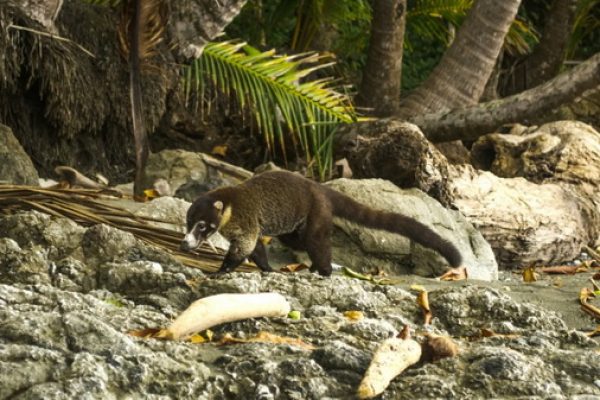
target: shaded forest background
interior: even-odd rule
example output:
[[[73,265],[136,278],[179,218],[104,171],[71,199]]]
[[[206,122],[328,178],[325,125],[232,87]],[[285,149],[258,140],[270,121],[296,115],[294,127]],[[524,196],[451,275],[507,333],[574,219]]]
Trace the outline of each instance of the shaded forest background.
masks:
[[[131,180],[135,156],[131,126],[127,60],[119,50],[118,34],[121,2],[97,1],[93,4],[81,1],[66,1],[49,29],[31,17],[19,1],[8,1],[1,12],[3,57],[0,103],[0,121],[11,127],[32,158],[42,175],[51,176],[56,164],[74,165],[86,173],[101,172],[116,181]],[[308,81],[333,76],[339,91],[357,100],[359,116],[378,115],[377,106],[370,103],[378,94],[365,95],[361,83],[368,68],[370,32],[378,22],[372,12],[395,6],[403,15],[402,65],[395,75],[401,86],[399,97],[406,100],[425,82],[450,47],[473,5],[468,0],[436,1],[300,0],[296,1],[252,0],[225,3],[211,15],[209,2],[198,2],[210,19],[228,7],[231,14],[221,20],[223,27],[241,6],[240,13],[217,40],[245,40],[259,52],[275,48],[278,54],[294,54],[317,50],[322,56],[312,64],[335,62],[329,69],[319,69],[301,79]],[[144,118],[153,153],[168,147],[210,152],[219,147],[218,156],[250,169],[270,159],[294,169],[311,170],[311,161],[295,149],[293,136],[285,136],[285,127],[279,132],[288,144],[283,151],[275,151],[262,136],[254,115],[216,84],[207,91],[190,93],[184,70],[193,58],[181,51],[173,51],[174,34],[171,29],[156,46],[143,71]],[[537,0],[511,4],[518,11],[505,40],[480,102],[503,97],[526,90],[571,68],[600,51],[599,1]],[[533,120],[512,121],[525,123],[564,118],[579,119],[598,125],[592,116],[576,107],[539,115]],[[536,61],[551,35],[558,62],[549,59],[546,52],[544,62]],[[29,27],[40,32],[48,30],[72,41],[67,43],[15,27]],[[170,9],[167,13],[171,26],[184,17],[185,11]],[[537,70],[548,61],[559,67],[540,78]],[[205,41],[216,35],[219,24],[215,24],[215,32],[199,32]],[[75,44],[91,51],[95,57],[83,53]],[[267,117],[279,123],[280,117],[275,113]],[[566,18],[556,20],[555,11]],[[553,28],[560,27],[563,31],[553,32]],[[597,102],[591,95],[588,101]]]

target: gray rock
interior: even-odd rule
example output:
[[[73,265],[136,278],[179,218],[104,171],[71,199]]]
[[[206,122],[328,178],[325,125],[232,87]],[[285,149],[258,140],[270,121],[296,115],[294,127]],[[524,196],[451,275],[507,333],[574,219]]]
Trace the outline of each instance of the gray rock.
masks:
[[[438,323],[454,335],[465,336],[477,334],[480,328],[487,328],[499,333],[508,334],[540,329],[550,331],[566,331],[566,324],[555,312],[541,309],[540,307],[525,303],[517,303],[505,294],[495,289],[467,285],[460,288],[456,287],[438,290],[429,294],[430,304]]]
[[[470,279],[493,280],[497,279],[497,264],[490,246],[476,229],[458,212],[446,209],[435,200],[417,189],[403,190],[387,181],[377,179],[361,180],[340,179],[330,182],[331,187],[348,195],[357,201],[377,209],[401,213],[412,217],[432,227],[443,237],[453,242],[464,256]],[[357,270],[366,272],[373,269],[381,269],[394,275],[412,273],[424,276],[440,276],[445,270],[447,263],[439,254],[414,243],[402,236],[379,230],[368,229],[352,222],[335,219],[336,228],[333,239],[333,259],[338,263]]]
[[[70,254],[79,247],[84,233],[85,229],[69,219],[53,217],[46,214],[35,211],[21,212],[12,215],[0,216],[0,237],[9,237],[15,240],[22,247],[29,247],[35,245],[40,245],[44,247],[50,259],[57,260],[65,257]]]
[[[31,185],[38,186],[39,178],[38,174],[31,160],[13,134],[11,129],[4,125],[0,124],[0,183],[8,183],[22,185]]]
[[[207,168],[200,154],[181,150],[173,150],[169,149],[156,153],[150,154],[146,168],[146,187],[152,187],[153,182],[159,179],[165,179],[170,185],[173,190],[175,190],[190,179],[205,181],[207,180]]]
[[[39,213],[22,213],[3,228],[0,245],[0,398],[33,399],[95,398],[102,399],[140,398],[155,399],[179,398],[218,399],[352,399],[379,341],[396,334],[404,325],[438,334],[452,336],[461,349],[457,357],[413,366],[394,379],[381,398],[386,399],[453,399],[471,398],[590,399],[600,396],[600,388],[595,382],[600,374],[600,356],[595,351],[597,340],[570,329],[559,315],[542,307],[508,297],[500,284],[480,283],[443,283],[407,275],[395,281],[398,285],[378,285],[337,275],[327,278],[308,273],[232,273],[217,277],[205,277],[199,270],[184,267],[169,255],[115,228],[99,225],[81,231],[58,219],[41,217]],[[315,349],[283,343],[198,344],[137,338],[128,333],[133,330],[165,327],[197,298],[222,293],[280,292],[301,314],[301,318],[252,318],[212,327],[216,341],[226,334],[249,340],[262,331],[303,341]],[[415,282],[427,285],[433,325],[423,326],[423,314],[408,287]],[[482,328],[519,335],[468,340]],[[343,315],[348,310],[362,311],[364,319],[352,322]],[[61,226],[75,238],[60,242]],[[59,226],[51,236],[43,228],[52,224]]]

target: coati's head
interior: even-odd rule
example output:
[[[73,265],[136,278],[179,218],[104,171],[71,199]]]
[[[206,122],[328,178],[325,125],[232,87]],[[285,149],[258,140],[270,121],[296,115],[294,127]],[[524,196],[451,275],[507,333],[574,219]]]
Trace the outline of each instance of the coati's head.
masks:
[[[188,210],[186,220],[187,232],[180,246],[181,250],[188,251],[195,249],[203,242],[216,232],[225,223],[229,216],[230,211],[229,208],[224,209],[223,201],[215,200],[207,196],[201,196],[195,200]]]

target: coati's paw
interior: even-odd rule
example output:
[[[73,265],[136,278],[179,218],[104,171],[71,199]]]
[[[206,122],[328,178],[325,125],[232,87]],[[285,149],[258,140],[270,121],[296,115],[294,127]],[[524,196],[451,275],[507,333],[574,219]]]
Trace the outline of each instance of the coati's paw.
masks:
[[[328,267],[324,267],[320,268],[314,265],[311,265],[310,270],[310,271],[314,273],[318,271],[319,275],[326,277],[330,276],[332,273],[332,268],[330,264]]]

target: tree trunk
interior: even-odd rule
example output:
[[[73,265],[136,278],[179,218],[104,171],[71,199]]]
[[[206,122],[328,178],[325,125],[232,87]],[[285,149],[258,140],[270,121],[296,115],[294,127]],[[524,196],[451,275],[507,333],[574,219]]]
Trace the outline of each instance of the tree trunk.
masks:
[[[554,0],[545,21],[544,28],[540,43],[536,46],[533,53],[528,58],[525,64],[526,86],[520,90],[528,89],[539,85],[549,80],[558,74],[562,65],[568,45],[574,22],[577,2],[577,0]]]
[[[516,60],[514,66],[509,68],[510,74],[503,75],[503,83],[500,92],[503,97],[518,93],[539,85],[554,77],[559,73],[564,60],[573,27],[577,5],[577,0],[554,0],[546,14],[543,32],[540,42],[535,47],[533,52],[526,59]]]
[[[394,115],[398,110],[401,84],[401,75],[406,9],[406,0],[375,0],[373,6],[373,15],[369,51],[357,100],[359,105],[373,109],[373,114],[379,117]]]
[[[446,206],[450,204],[450,194],[446,192],[447,168],[447,161],[441,153],[424,137],[422,132],[415,125],[395,119],[383,119],[340,126],[336,134],[336,141],[335,146],[337,157],[346,157],[356,178],[371,178],[375,177],[389,180],[401,188],[418,188],[436,199]]]
[[[429,112],[463,107],[477,103],[493,70],[497,58],[503,45],[506,34],[515,17],[520,4],[520,0],[508,0],[504,1],[488,0],[478,0],[470,11],[465,21],[460,28],[452,45],[445,53],[441,61],[423,84],[416,89],[405,99],[401,103],[399,117],[404,118]]]
[[[182,59],[199,58],[205,45],[219,35],[234,17],[238,15],[246,0],[189,0],[185,1],[168,1],[170,7],[169,14],[170,22],[168,26],[168,30],[172,43],[175,47],[174,53]]]
[[[490,102],[459,110],[432,114],[421,115],[408,119],[413,123],[419,126],[430,140],[434,142],[440,142],[456,140],[474,140],[483,135],[492,132],[503,124],[518,122],[530,122],[542,119],[549,112],[583,94],[586,90],[595,88],[600,85],[600,52],[586,61],[551,80],[537,87],[507,98]]]

